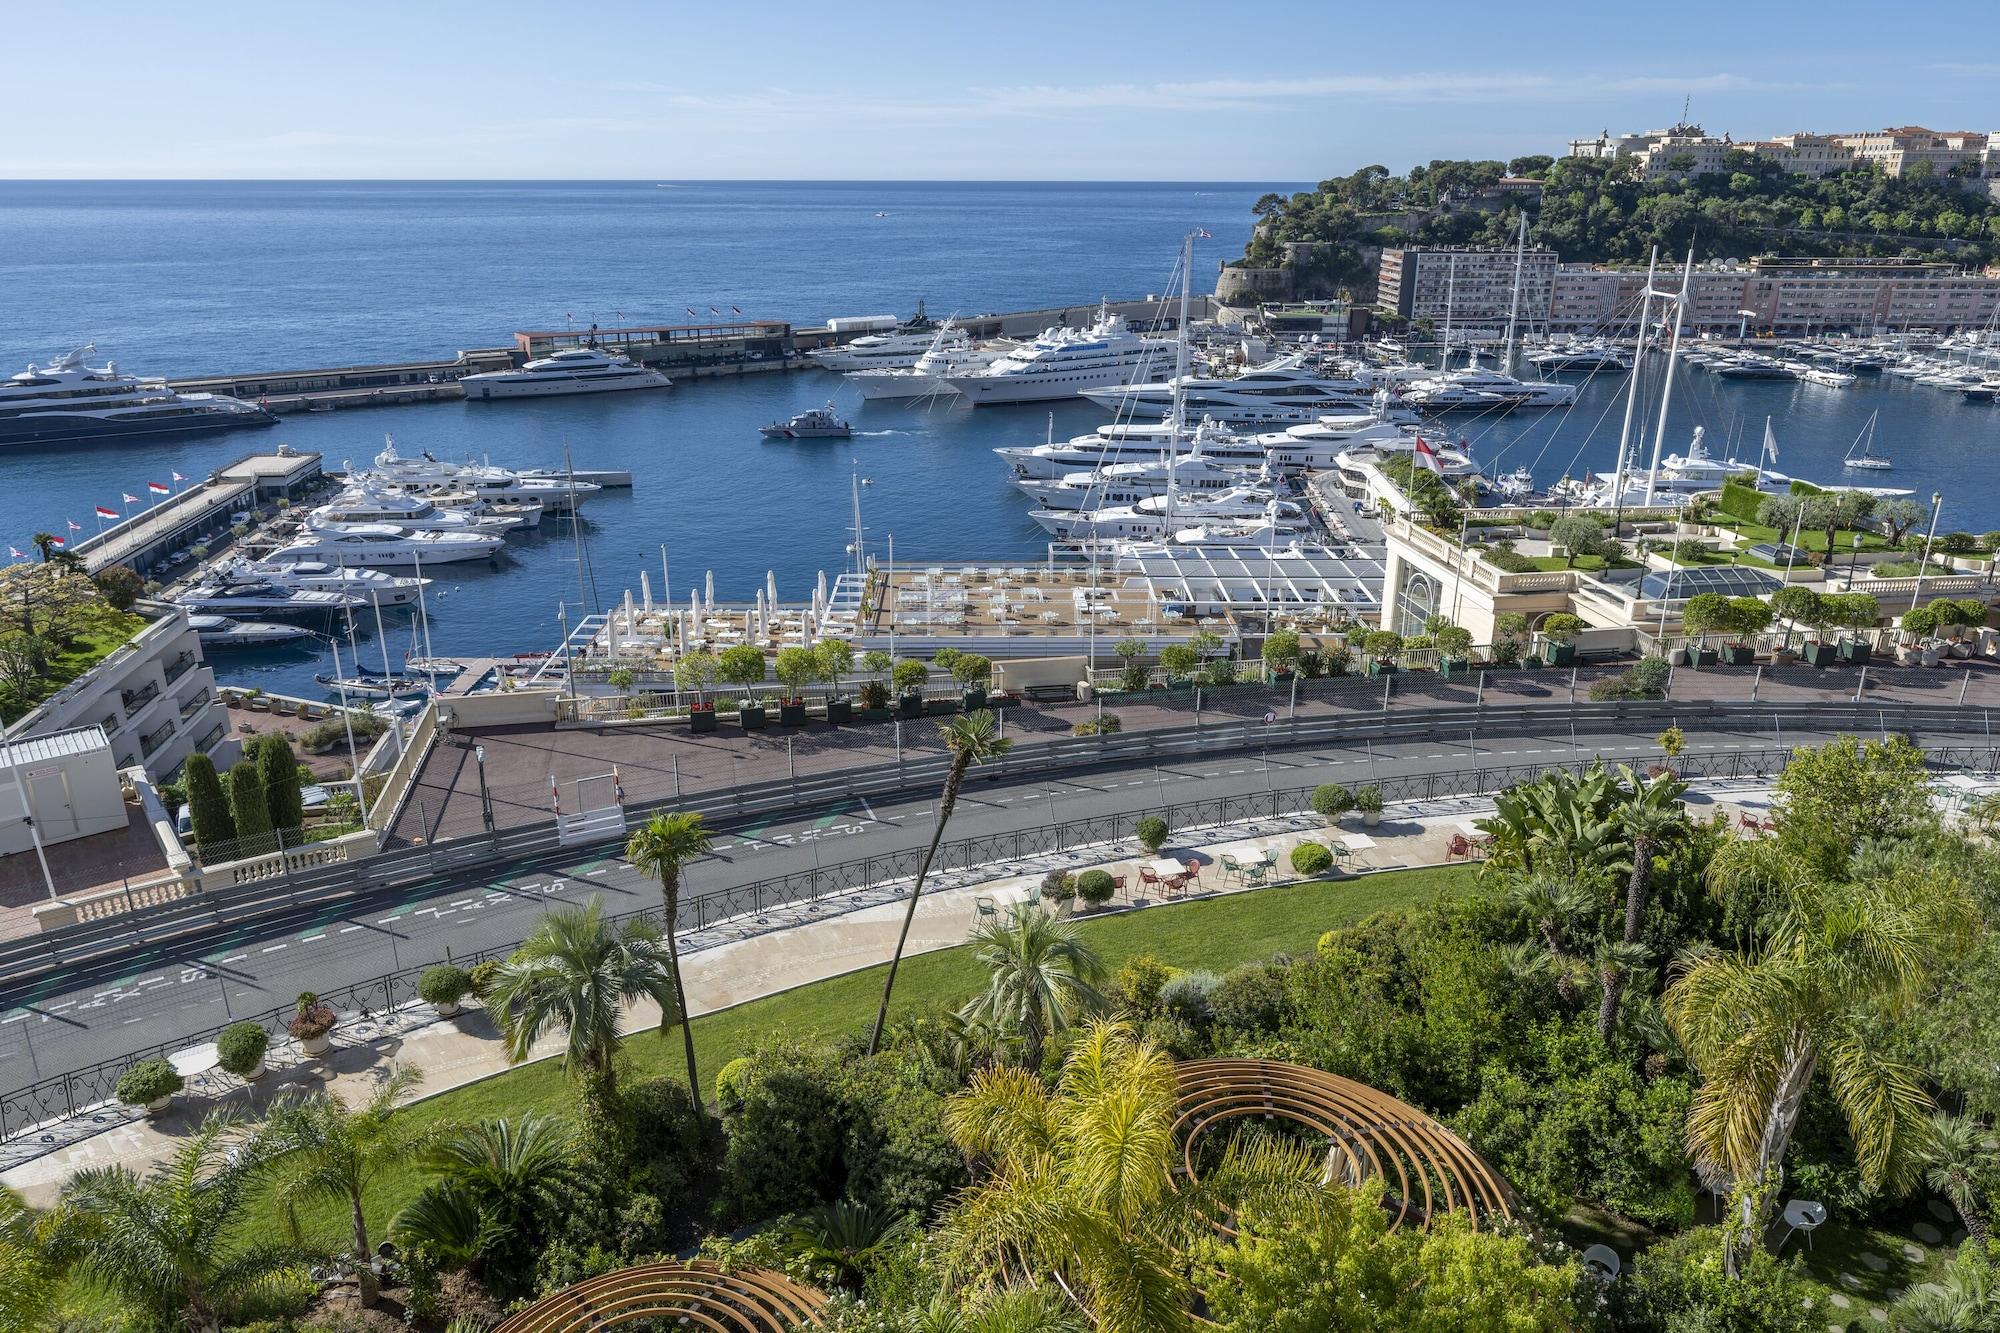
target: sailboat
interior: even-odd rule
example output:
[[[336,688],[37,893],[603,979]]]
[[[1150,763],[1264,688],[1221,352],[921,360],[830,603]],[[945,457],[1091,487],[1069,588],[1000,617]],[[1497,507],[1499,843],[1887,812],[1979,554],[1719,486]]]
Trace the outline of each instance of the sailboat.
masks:
[[[1849,468],[1887,471],[1894,467],[1890,460],[1872,455],[1872,443],[1879,411],[1872,413],[1864,430],[1843,460],[1843,466]],[[1858,446],[1860,453],[1854,452]]]

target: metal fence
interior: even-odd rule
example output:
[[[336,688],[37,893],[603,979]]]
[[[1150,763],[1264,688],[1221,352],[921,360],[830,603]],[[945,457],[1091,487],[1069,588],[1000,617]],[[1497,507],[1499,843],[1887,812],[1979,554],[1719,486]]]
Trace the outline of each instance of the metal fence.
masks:
[[[935,892],[952,886],[952,875],[982,869],[997,878],[1022,872],[1032,858],[1134,842],[1138,819],[1157,814],[1177,831],[1211,828],[1309,813],[1314,785],[1304,785],[1228,796],[1200,797],[1134,813],[1096,816],[942,842],[928,887]],[[705,930],[727,922],[756,920],[769,912],[905,884],[915,877],[924,849],[915,847],[681,897],[676,934]],[[10,1142],[51,1121],[96,1112],[113,1100],[118,1077],[135,1062],[213,1040],[229,1022],[253,1020],[281,1039],[294,1008],[281,1007],[192,1031],[180,1037],[0,1094],[0,1143]],[[1415,774],[1366,775],[1389,804],[1488,795],[1558,768],[1580,773],[1595,764],[1658,762],[1658,751],[1626,756],[1579,755],[1550,762],[1499,764]],[[319,995],[341,1014],[343,1027],[374,1018],[417,1000],[417,982],[424,970],[444,960],[468,967],[509,954],[517,943],[432,960]],[[1777,746],[1752,750],[1685,752],[1674,761],[1678,772],[1687,779],[1760,779],[1780,773],[1792,751]],[[1929,748],[1926,760],[1936,772],[2000,775],[2000,746],[1982,743]],[[649,907],[608,917],[614,923],[662,919],[662,908]]]

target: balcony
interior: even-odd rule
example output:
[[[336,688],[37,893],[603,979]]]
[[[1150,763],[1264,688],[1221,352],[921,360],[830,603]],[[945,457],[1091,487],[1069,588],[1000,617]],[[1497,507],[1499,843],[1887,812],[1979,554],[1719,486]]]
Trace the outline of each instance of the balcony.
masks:
[[[135,689],[126,689],[121,691],[121,700],[124,711],[129,715],[135,713],[149,703],[159,694],[160,686],[155,682],[150,681]]]
[[[175,732],[177,723],[170,718],[153,731],[143,736],[140,745],[142,757],[151,757]]]
[[[181,721],[187,721],[207,707],[211,698],[210,692],[204,688],[197,691],[188,698],[180,703],[178,710]]]
[[[200,659],[196,653],[184,652],[164,666],[164,677],[167,684],[171,685],[197,664]]]
[[[218,722],[196,742],[196,748],[203,753],[210,753],[227,735],[227,722]]]

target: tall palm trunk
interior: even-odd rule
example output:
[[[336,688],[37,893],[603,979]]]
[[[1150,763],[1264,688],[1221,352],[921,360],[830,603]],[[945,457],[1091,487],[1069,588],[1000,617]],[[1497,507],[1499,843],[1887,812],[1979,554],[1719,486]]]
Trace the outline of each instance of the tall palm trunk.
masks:
[[[356,1270],[360,1301],[364,1305],[372,1304],[377,1297],[379,1284],[371,1264],[372,1258],[369,1235],[361,1196],[358,1191],[350,1191],[349,1197]]]
[[[664,932],[670,971],[684,1044],[684,1055],[691,1098],[699,1124],[706,1133],[708,1125],[704,1092],[698,1076],[696,1052],[678,955],[677,930],[679,885],[679,869],[674,867],[661,877],[666,920]]]
[[[1611,1040],[1626,981],[1624,970],[1615,963],[1606,963],[1600,970],[1602,993],[1597,1025],[1600,1040],[1608,1044]]]
[[[1785,1069],[1774,1091],[1759,1140],[1752,1179],[1737,1182],[1743,1190],[1742,1232],[1725,1252],[1726,1270],[1730,1276],[1737,1276],[1758,1242],[1772,1196],[1770,1183],[1774,1169],[1780,1165],[1794,1131],[1816,1067],[1816,1051],[1805,1031],[1795,1031],[1788,1050]]]
[[[878,1049],[900,963],[925,881],[930,870],[944,830],[952,812],[965,773],[971,761],[970,753],[957,753],[946,777],[932,834],[913,886],[887,976],[867,1052],[872,1057]]]
[[[1633,843],[1633,863],[1628,885],[1623,937],[1626,944],[1638,944],[1644,908],[1649,894],[1653,850],[1653,840],[1638,836]],[[1609,1044],[1626,983],[1625,969],[1615,964],[1608,964],[1602,969],[1603,993],[1598,1021],[1599,1039]]]
[[[1953,1202],[1977,1251],[1983,1253],[1988,1239],[1988,1224],[1976,1202],[1969,1182],[1953,1195]]]

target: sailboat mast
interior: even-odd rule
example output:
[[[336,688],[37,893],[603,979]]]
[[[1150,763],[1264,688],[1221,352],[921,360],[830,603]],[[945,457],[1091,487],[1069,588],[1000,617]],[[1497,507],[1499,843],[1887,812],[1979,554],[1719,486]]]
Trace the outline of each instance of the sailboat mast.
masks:
[[[428,622],[427,605],[424,590],[425,585],[421,565],[421,554],[418,550],[414,554],[419,603],[419,621],[422,629],[423,645],[423,652],[427,665],[434,660],[434,656]]]
[[[1683,280],[1675,304],[1675,312],[1665,379],[1644,503],[1648,508],[1653,504],[1664,438],[1685,317],[1685,309],[1691,282],[1693,246],[1691,242],[1683,274]]]
[[[1650,259],[1639,317],[1639,324],[1614,476],[1614,536],[1617,531],[1625,487],[1625,480],[1630,461],[1630,441],[1638,395],[1650,313],[1654,275],[1658,251],[1655,245]]]
[[[1526,210],[1522,209],[1519,214],[1516,255],[1509,315],[1501,371],[1512,374],[1515,349],[1527,225]]]
[[[1167,471],[1166,513],[1168,537],[1172,534],[1177,501],[1175,467],[1181,433],[1184,427],[1184,383],[1187,373],[1192,251],[1195,235],[1191,232],[1184,237],[1179,274],[1181,285],[1177,334],[1176,371],[1173,384],[1172,413]]]

